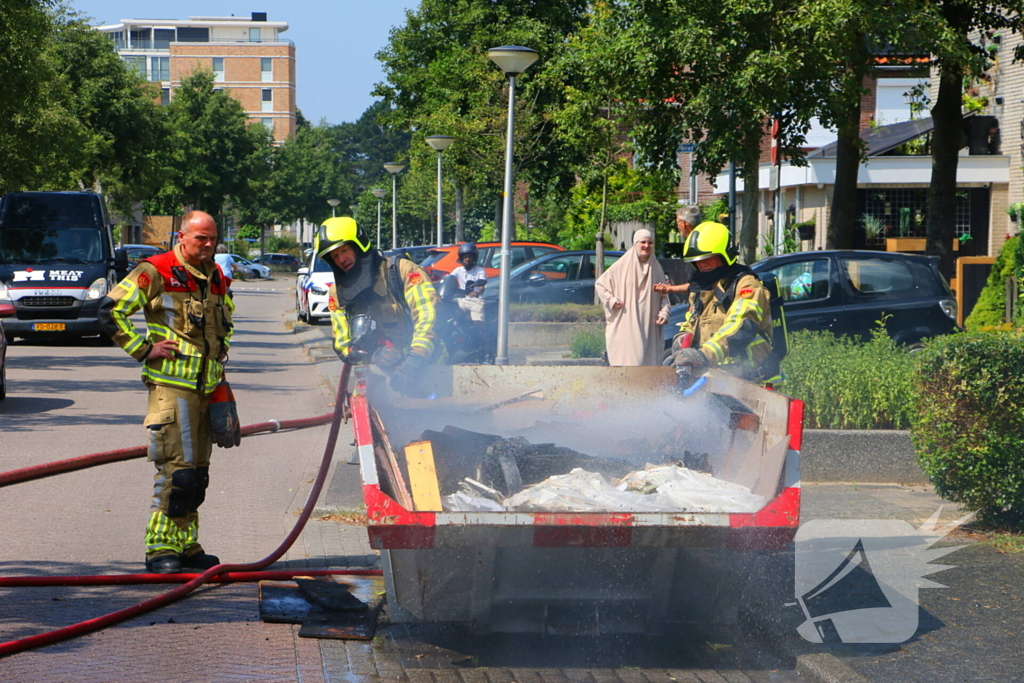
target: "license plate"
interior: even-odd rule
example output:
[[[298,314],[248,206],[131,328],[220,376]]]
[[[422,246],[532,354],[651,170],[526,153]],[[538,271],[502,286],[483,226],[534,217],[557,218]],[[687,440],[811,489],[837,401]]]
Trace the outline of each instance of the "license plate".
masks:
[[[66,331],[66,324],[62,323],[34,323],[32,327],[34,331],[40,332],[43,331]]]

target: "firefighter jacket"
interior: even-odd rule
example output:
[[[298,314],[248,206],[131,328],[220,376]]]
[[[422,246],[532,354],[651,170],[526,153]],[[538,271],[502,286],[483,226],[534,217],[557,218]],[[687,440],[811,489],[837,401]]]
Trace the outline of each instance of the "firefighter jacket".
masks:
[[[773,333],[769,292],[750,271],[718,280],[711,289],[692,291],[689,298],[690,306],[679,334],[693,333],[692,347],[700,349],[711,366],[723,366],[749,379],[760,375],[758,371],[771,354]]]
[[[349,352],[350,334],[349,317],[368,313],[377,324],[384,338],[404,353],[414,353],[435,362],[444,350],[434,329],[439,298],[425,271],[407,258],[387,259],[380,257],[374,259],[376,270],[372,285],[348,302],[341,302],[334,282],[329,287],[329,308],[335,351],[344,357]],[[401,287],[401,300],[398,292]],[[393,283],[389,288],[389,280]]]
[[[224,377],[224,366],[218,359],[227,353],[231,335],[233,303],[227,293],[228,282],[212,260],[198,269],[186,263],[179,244],[173,250],[142,261],[101,303],[99,317],[106,333],[130,355],[144,364],[142,374],[144,383],[171,386],[209,395]],[[173,360],[160,358],[145,360],[155,342],[168,339],[178,341],[178,352]],[[148,332],[143,337],[128,318],[141,308],[144,312]]]

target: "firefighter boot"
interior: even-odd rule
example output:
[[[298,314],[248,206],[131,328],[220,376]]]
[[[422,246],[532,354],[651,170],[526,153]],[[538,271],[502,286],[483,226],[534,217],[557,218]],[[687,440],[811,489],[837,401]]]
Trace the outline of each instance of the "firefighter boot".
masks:
[[[216,556],[208,554],[200,547],[197,551],[191,552],[192,548],[179,556],[181,567],[188,569],[199,569],[204,570],[209,569],[220,564],[220,559]]]
[[[149,573],[162,574],[172,574],[181,573],[182,569],[182,564],[177,554],[164,554],[146,559],[146,568]]]

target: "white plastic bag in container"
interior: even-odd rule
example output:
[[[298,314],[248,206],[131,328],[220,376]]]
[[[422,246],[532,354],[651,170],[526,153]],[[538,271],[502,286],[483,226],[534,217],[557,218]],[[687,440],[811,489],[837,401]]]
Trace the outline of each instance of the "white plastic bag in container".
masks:
[[[575,468],[569,474],[553,476],[539,483],[526,488],[505,500],[505,508],[510,511],[549,512],[657,512],[663,509],[653,496],[619,490],[612,486],[599,474]]]
[[[445,511],[452,512],[504,512],[505,509],[502,504],[488,498],[476,497],[460,491],[442,498],[442,506]]]

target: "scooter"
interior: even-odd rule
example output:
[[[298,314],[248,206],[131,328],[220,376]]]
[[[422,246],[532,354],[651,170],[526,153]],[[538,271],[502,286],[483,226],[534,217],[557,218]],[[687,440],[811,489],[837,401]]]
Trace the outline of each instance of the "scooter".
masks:
[[[447,348],[450,364],[489,364],[493,362],[496,335],[492,335],[492,330],[495,326],[485,306],[484,324],[478,325],[473,323],[468,312],[459,307],[458,300],[465,295],[465,291],[459,288],[457,278],[452,275],[447,275],[436,286],[440,301],[437,312],[435,330]]]

